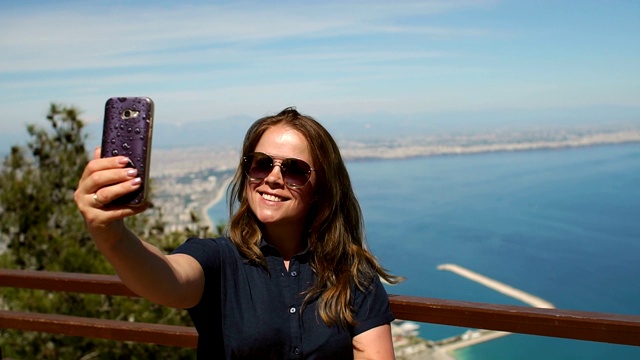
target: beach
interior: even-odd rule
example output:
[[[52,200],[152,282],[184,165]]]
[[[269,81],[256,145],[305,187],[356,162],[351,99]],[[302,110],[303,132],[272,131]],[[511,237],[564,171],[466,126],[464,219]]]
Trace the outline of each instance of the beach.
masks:
[[[215,231],[218,224],[214,224],[213,220],[209,214],[209,210],[216,205],[221,201],[225,200],[228,187],[233,177],[229,176],[222,179],[219,186],[214,191],[210,201],[204,204],[204,205],[200,211],[200,218],[206,225],[211,231]]]

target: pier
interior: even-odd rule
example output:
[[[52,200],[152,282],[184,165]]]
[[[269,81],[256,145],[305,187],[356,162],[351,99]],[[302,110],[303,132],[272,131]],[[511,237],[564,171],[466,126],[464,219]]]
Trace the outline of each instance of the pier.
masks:
[[[511,297],[521,301],[531,306],[539,308],[548,308],[552,309],[556,307],[552,303],[533,295],[482,275],[455,264],[442,264],[437,267],[438,270],[443,270],[450,271],[471,280]]]
[[[442,264],[437,267],[438,270],[450,271],[461,276],[485,286],[506,295],[521,301],[533,307],[555,309],[553,304],[541,298],[528,293],[475,272],[455,264]],[[462,334],[434,342],[434,352],[431,356],[432,359],[453,359],[447,355],[452,351],[509,335],[510,332],[477,329],[475,330],[469,330]]]

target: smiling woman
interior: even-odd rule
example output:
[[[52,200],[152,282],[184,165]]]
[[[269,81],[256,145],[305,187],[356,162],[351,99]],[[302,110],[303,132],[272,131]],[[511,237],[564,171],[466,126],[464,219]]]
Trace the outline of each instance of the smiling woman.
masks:
[[[394,359],[390,323],[393,319],[387,295],[380,278],[394,284],[400,280],[384,270],[365,246],[362,214],[339,150],[331,135],[314,119],[289,107],[278,114],[257,120],[248,130],[231,188],[230,222],[228,236],[214,239],[189,239],[168,256],[132,234],[125,226],[121,218],[143,211],[144,207],[105,205],[95,201],[92,195],[99,191],[106,196],[114,196],[133,191],[140,186],[140,180],[131,178],[124,167],[126,158],[95,159],[87,165],[75,197],[94,240],[128,287],[139,294],[160,304],[188,309],[199,335],[198,358],[253,359],[313,358],[317,359],[356,358]]]

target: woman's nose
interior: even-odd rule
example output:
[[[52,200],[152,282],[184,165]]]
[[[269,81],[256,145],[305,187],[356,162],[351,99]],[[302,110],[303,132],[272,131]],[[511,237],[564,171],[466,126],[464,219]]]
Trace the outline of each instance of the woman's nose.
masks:
[[[273,167],[271,172],[269,174],[265,179],[266,184],[267,183],[273,183],[284,184],[283,176],[282,171],[282,167],[281,162],[278,162],[274,161]]]

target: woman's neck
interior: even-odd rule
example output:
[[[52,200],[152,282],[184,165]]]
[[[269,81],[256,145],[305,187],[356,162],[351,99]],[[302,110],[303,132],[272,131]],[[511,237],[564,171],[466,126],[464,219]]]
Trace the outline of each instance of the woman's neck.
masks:
[[[288,263],[291,258],[305,249],[306,245],[306,239],[303,239],[302,232],[285,226],[276,228],[272,227],[268,229],[263,229],[263,236],[266,242],[277,249],[285,262]]]

